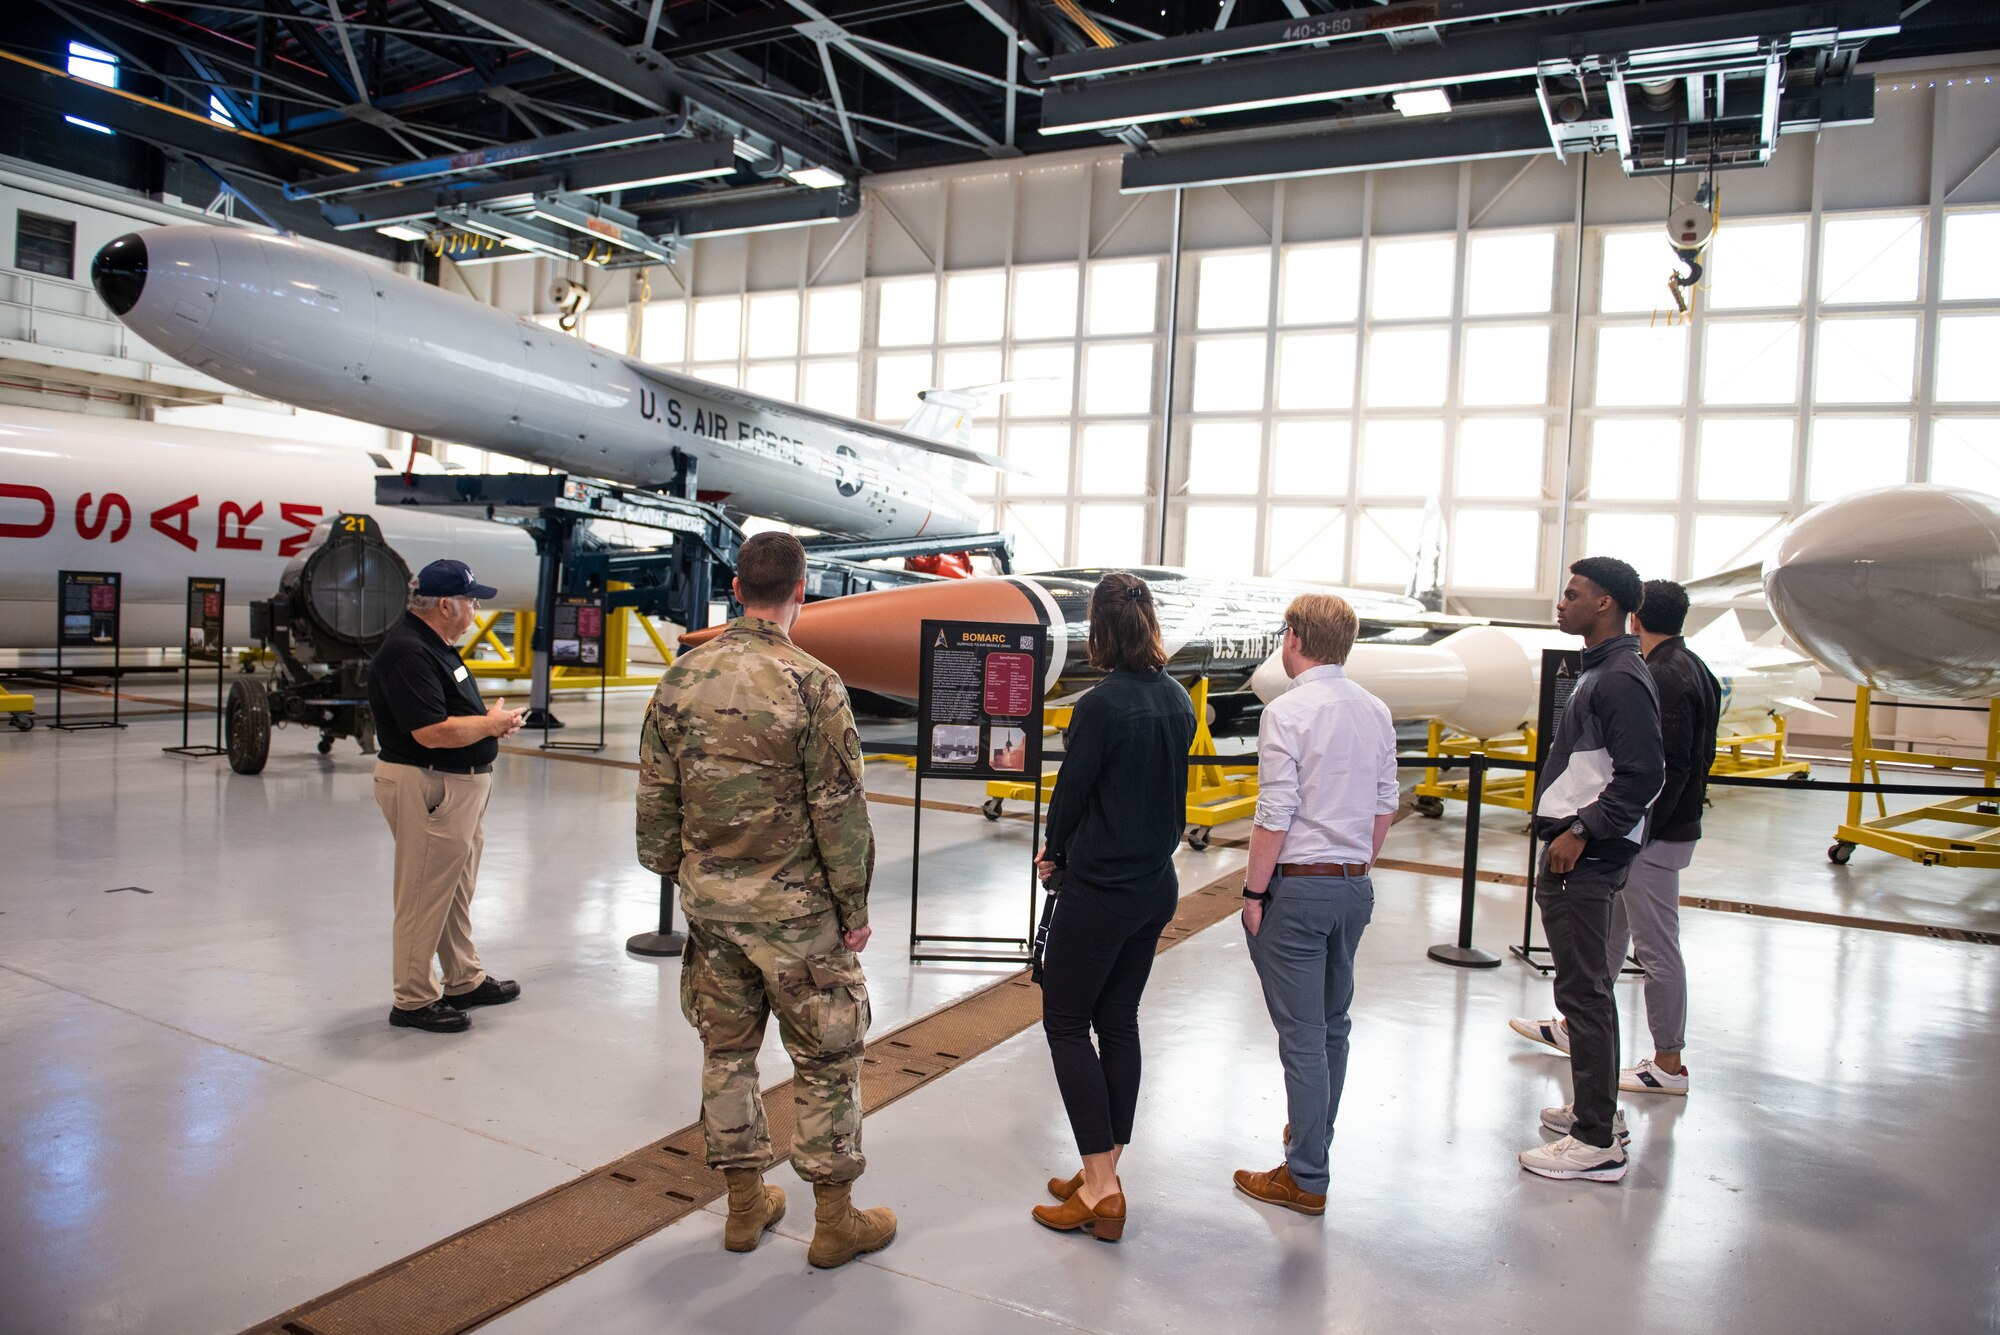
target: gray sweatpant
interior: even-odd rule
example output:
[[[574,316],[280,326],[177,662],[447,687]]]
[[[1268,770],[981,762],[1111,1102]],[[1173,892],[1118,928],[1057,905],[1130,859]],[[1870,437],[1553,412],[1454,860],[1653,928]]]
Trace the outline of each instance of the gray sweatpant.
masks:
[[[1691,863],[1695,842],[1657,842],[1647,844],[1632,863],[1622,893],[1612,898],[1608,953],[1613,980],[1617,977],[1630,945],[1645,972],[1644,989],[1648,1025],[1656,1052],[1679,1052],[1685,1045],[1686,1003],[1686,975],[1678,934],[1678,873]]]

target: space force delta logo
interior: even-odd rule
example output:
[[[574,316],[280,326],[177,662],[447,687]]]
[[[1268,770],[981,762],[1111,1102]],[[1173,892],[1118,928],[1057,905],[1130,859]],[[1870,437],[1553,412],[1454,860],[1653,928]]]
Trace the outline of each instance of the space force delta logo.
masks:
[[[31,485],[0,483],[0,539],[39,539],[52,534],[60,520],[82,540],[119,543],[135,532],[140,513],[131,502],[119,492],[81,493],[71,507],[62,505],[49,490]],[[218,551],[265,552],[268,541],[275,541],[276,554],[290,557],[302,550],[325,515],[322,506],[278,502],[276,519],[298,530],[270,540],[251,531],[266,515],[265,503],[224,500],[213,506],[213,536],[206,544]],[[148,528],[191,552],[200,550],[209,530],[201,496],[195,493],[145,513]]]

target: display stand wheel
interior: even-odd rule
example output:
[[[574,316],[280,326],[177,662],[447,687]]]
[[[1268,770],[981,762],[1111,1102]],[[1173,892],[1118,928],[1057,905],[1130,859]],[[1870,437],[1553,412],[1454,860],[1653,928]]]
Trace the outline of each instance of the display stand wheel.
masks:
[[[981,812],[987,820],[996,822],[1001,820],[1003,803],[1001,798],[989,798],[981,805]]]
[[[333,748],[334,740],[331,736],[323,735],[317,743],[317,750],[320,755],[328,755]]]
[[[261,772],[268,758],[271,726],[268,690],[257,680],[240,679],[232,683],[225,712],[225,738],[230,767],[237,773],[251,775]]]
[[[1186,831],[1185,842],[1190,849],[1199,852],[1208,850],[1211,844],[1212,833],[1208,826],[1193,826]]]
[[[1811,776],[1809,771],[1797,771],[1787,775],[1787,781],[1795,783],[1805,783],[1810,781]]]
[[[32,712],[24,712],[10,715],[10,723],[17,731],[26,732],[32,729],[34,725],[35,717]]]
[[[1827,854],[1830,861],[1839,865],[1844,865],[1848,864],[1856,847],[1852,842],[1838,841],[1829,847]]]
[[[1420,796],[1414,799],[1414,809],[1417,814],[1430,819],[1440,819],[1444,812],[1444,801],[1440,798],[1429,796]]]

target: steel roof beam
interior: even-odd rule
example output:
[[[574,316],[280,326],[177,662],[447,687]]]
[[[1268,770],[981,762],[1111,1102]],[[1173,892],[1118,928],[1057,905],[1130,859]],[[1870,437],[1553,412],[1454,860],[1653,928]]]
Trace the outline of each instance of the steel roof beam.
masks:
[[[613,127],[590,129],[506,144],[443,158],[434,158],[362,172],[305,180],[287,189],[293,199],[321,198],[542,161],[548,159],[622,148],[669,139],[682,133],[686,123],[684,116],[666,116]]]
[[[678,237],[760,231],[829,223],[854,216],[859,210],[858,192],[851,186],[839,189],[799,189],[780,192],[766,191],[749,198],[736,197],[736,192],[724,192],[705,200],[673,201],[671,206],[639,209],[647,228],[657,230],[669,225]]]
[[[956,126],[989,150],[1003,147],[999,141],[970,117],[881,60],[854,41],[852,35],[806,0],[786,0],[790,5],[809,21],[798,30],[805,36],[837,46],[849,58],[904,92],[951,124]]]
[[[651,48],[623,46],[613,37],[574,22],[553,9],[524,0],[435,0],[441,7],[482,28],[509,37],[539,55],[641,106],[662,113],[674,110],[676,98],[687,97],[808,161],[840,161],[839,148],[700,82],[673,61]]]
[[[671,43],[674,54],[683,58],[780,40],[794,36],[797,21],[786,8],[772,7],[690,28]],[[841,25],[857,25],[955,7],[959,0],[851,0],[847,3],[823,5],[821,10]]]

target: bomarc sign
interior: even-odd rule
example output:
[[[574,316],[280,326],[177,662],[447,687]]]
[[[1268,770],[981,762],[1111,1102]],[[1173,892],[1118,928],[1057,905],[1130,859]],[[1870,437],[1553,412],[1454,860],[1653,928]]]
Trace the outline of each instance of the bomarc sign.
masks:
[[[922,665],[918,715],[918,768],[920,777],[966,779],[1023,779],[1040,774],[1047,630],[1041,625],[924,620],[921,624]]]

